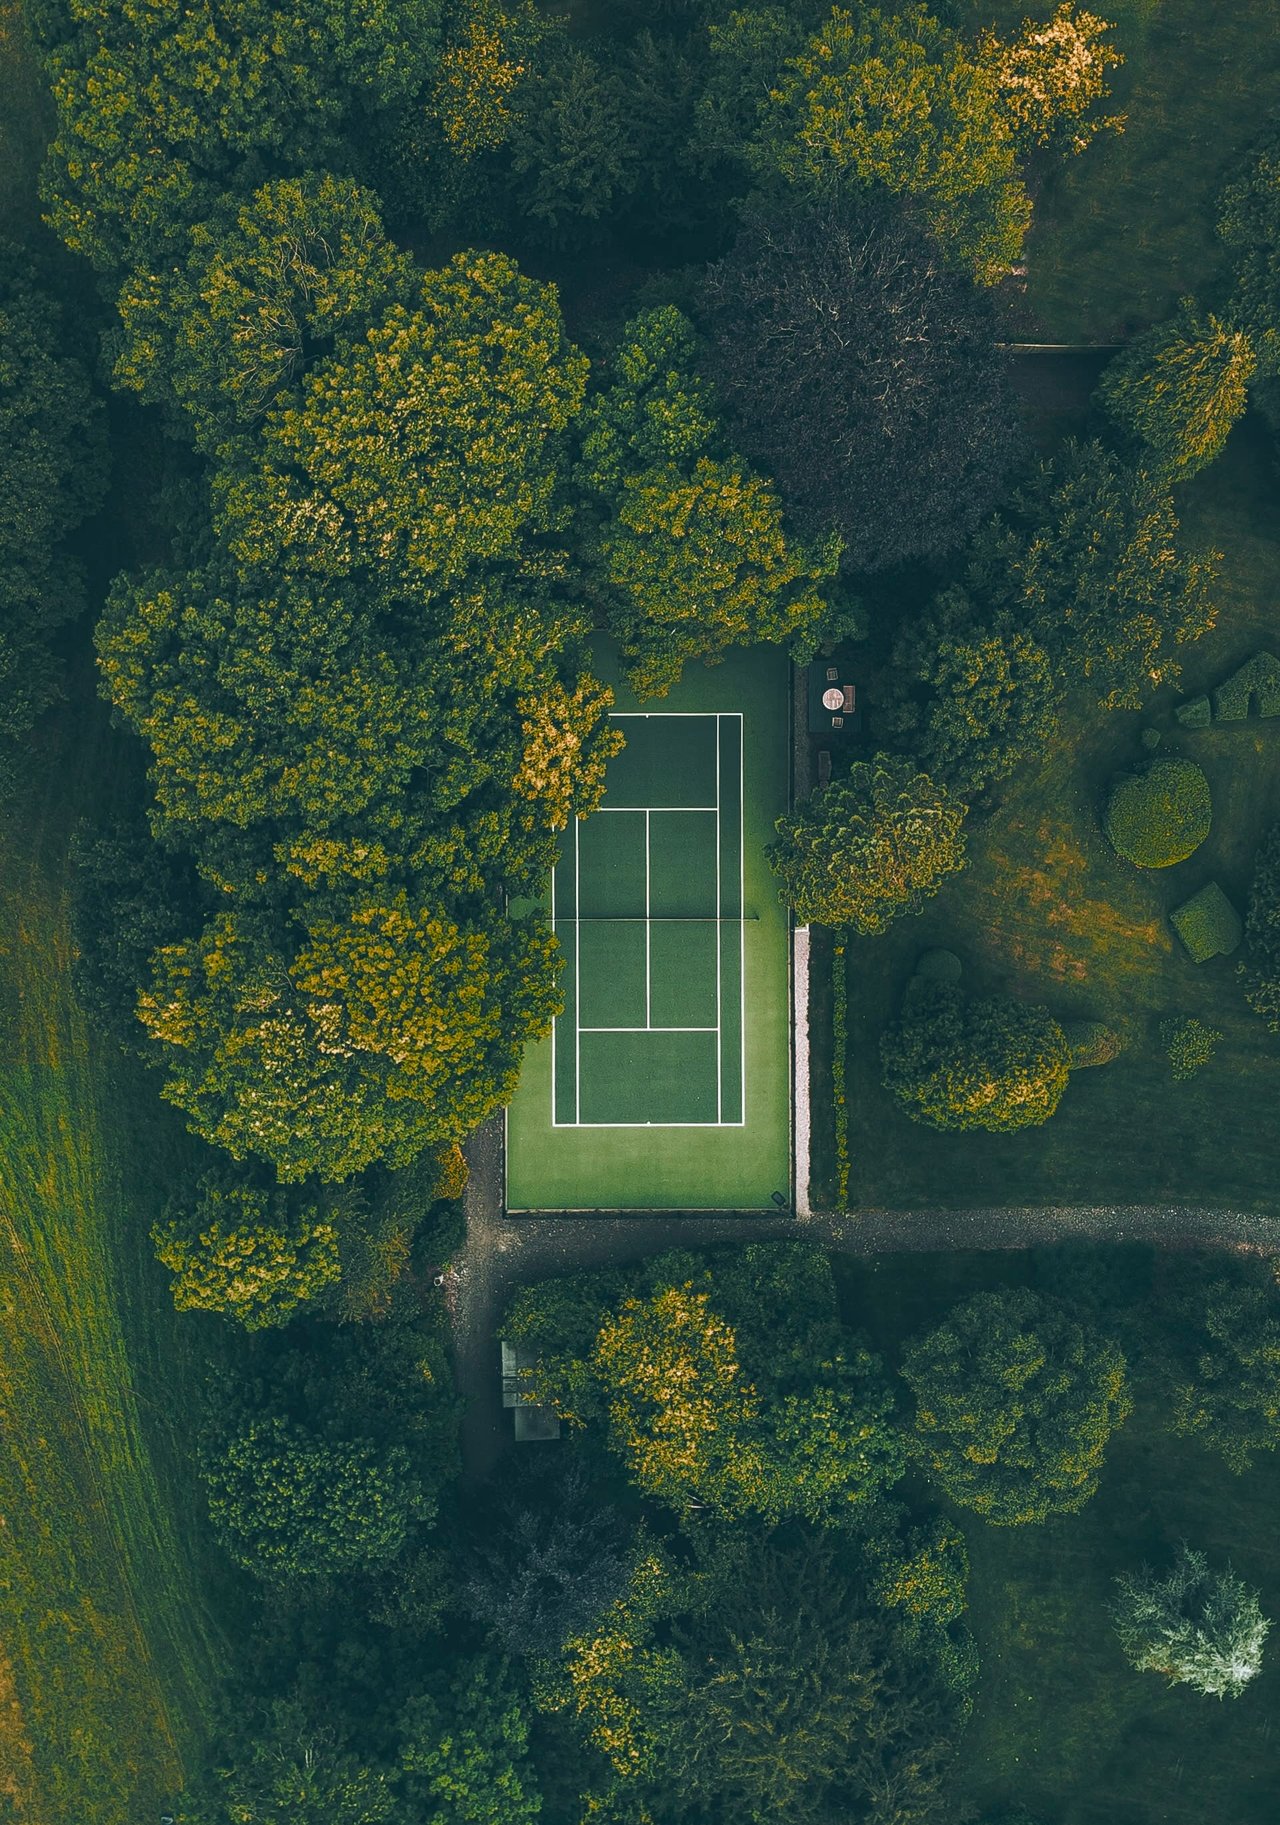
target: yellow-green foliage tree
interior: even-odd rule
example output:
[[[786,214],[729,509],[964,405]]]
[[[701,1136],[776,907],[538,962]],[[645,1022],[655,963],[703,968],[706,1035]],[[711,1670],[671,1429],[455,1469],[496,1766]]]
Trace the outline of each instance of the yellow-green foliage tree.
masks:
[[[673,306],[643,314],[625,326],[607,384],[591,398],[583,415],[577,477],[588,498],[580,519],[590,587],[623,648],[632,684],[642,695],[665,695],[691,659],[714,659],[733,645],[765,641],[787,643],[803,657],[852,624],[828,596],[841,549],[836,537],[806,544],[789,535],[775,488],[726,448],[712,395],[695,370],[696,340],[691,324]]]
[[[819,788],[790,816],[777,820],[778,839],[767,851],[785,898],[800,922],[849,928],[862,935],[880,935],[900,915],[919,912],[948,876],[963,867],[966,806],[904,758],[878,754],[871,761],[854,763],[847,777]]]
[[[885,1028],[880,1047],[884,1085],[910,1119],[943,1131],[984,1129],[989,1132],[1009,1132],[1045,1122],[1054,1113],[1069,1080],[1073,1049],[1063,1028],[1044,1007],[1030,1006],[1008,997],[971,997],[947,984],[915,984],[899,1019]]]
[[[198,447],[211,452],[261,419],[339,337],[360,336],[396,300],[407,302],[413,291],[414,265],[384,234],[376,196],[345,178],[313,173],[266,183],[246,198],[225,198],[190,232],[190,251],[183,264],[151,264],[126,273],[117,301],[121,326],[112,339],[115,381],[150,402],[179,403]]]
[[[1149,466],[1174,481],[1185,480],[1213,461],[1220,453],[1234,424],[1246,410],[1249,383],[1258,364],[1249,336],[1210,313],[1200,313],[1193,300],[1186,299],[1175,317],[1135,339],[1105,370],[1098,395],[1108,415]]]
[[[1091,15],[1064,7],[1047,27],[1026,22],[1021,37],[1005,44],[988,33],[970,42],[919,4],[895,12],[836,8],[807,39],[787,16],[775,10],[736,13],[710,33],[715,70],[704,103],[704,132],[713,150],[743,159],[756,178],[805,187],[851,184],[917,200],[936,236],[956,261],[985,283],[995,283],[1018,259],[1031,212],[1020,164],[1031,148],[1057,140],[1078,147],[1087,142],[1089,109],[1106,92],[1105,74],[1119,59],[1100,34],[1107,28]]]
[[[177,1310],[206,1310],[231,1318],[250,1331],[282,1325],[305,1303],[333,1288],[341,1275],[337,1211],[317,1199],[296,1198],[269,1182],[220,1170],[207,1173],[183,1195],[172,1200],[152,1234],[159,1260],[173,1275],[172,1293]]]
[[[425,275],[412,305],[395,305],[359,339],[345,338],[306,377],[299,401],[269,413],[251,462],[225,470],[217,482],[218,527],[242,572],[295,571],[328,578],[365,578],[368,586],[427,597],[459,582],[469,566],[517,559],[521,538],[550,533],[561,520],[556,491],[564,476],[564,433],[581,404],[588,364],[566,336],[554,288],[529,279],[505,255],[468,253]]]
[[[1132,1411],[1125,1360],[1113,1342],[1075,1319],[1065,1307],[1025,1288],[981,1294],[957,1307],[940,1327],[915,1342],[907,1352],[901,1371],[916,1400],[915,1443],[919,1461],[951,1499],[997,1525],[1021,1525],[1080,1510],[1095,1493],[1108,1439]]]
[[[104,269],[127,264],[143,268],[185,258],[187,231],[210,215],[219,196],[245,170],[260,173],[276,161],[318,165],[339,159],[342,131],[356,110],[392,106],[409,98],[434,71],[439,49],[439,0],[356,6],[344,0],[305,0],[293,6],[269,0],[148,4],[143,0],[74,0],[65,8],[45,8],[46,54],[58,119],[42,187],[51,222],[68,246]]]
[[[901,1472],[901,1453],[878,1361],[840,1330],[829,1263],[816,1251],[797,1245],[755,1245],[708,1268],[689,1255],[660,1258],[628,1294],[615,1283],[549,1282],[518,1295],[503,1333],[538,1352],[537,1390],[572,1421],[607,1419],[612,1443],[638,1488],[679,1511],[697,1503],[731,1514],[828,1520],[868,1506]]]

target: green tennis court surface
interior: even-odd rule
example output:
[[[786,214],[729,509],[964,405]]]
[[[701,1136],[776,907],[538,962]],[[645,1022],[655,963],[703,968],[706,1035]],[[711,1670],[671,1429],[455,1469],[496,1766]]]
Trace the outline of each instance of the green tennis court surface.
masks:
[[[508,1207],[515,1209],[764,1208],[775,1191],[788,1192],[790,1173],[789,955],[787,926],[762,851],[786,799],[788,758],[788,671],[776,651],[737,654],[720,667],[695,670],[671,697],[640,706],[620,687],[614,713],[627,745],[610,765],[602,807],[566,832],[546,901],[562,952],[564,1009],[549,1040],[530,1051],[508,1118]],[[612,676],[611,654],[600,653],[600,670]]]

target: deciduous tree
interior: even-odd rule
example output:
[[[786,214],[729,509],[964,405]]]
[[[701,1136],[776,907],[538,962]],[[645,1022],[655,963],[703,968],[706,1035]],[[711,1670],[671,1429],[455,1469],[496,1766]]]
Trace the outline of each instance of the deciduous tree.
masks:
[[[981,1294],[956,1308],[939,1328],[913,1343],[901,1370],[916,1399],[916,1438],[920,1461],[952,1499],[998,1525],[1022,1524],[1081,1509],[1095,1492],[1107,1441],[1131,1410],[1124,1357],[1112,1342],[1074,1319],[1066,1307],[1023,1288]]]
[[[230,1317],[250,1331],[285,1324],[301,1306],[334,1288],[341,1275],[338,1211],[328,1199],[291,1195],[265,1178],[220,1168],[207,1172],[169,1205],[151,1234],[160,1262],[173,1273],[173,1299],[178,1310],[206,1310]]]
[[[1260,1613],[1258,1598],[1230,1569],[1213,1572],[1205,1555],[1183,1544],[1174,1566],[1165,1578],[1146,1568],[1138,1576],[1121,1576],[1113,1611],[1116,1630],[1126,1657],[1137,1670],[1163,1673],[1171,1684],[1185,1683],[1205,1696],[1238,1697],[1261,1669],[1262,1650],[1271,1625]]]
[[[1181,1434],[1197,1438],[1237,1473],[1247,1470],[1258,1452],[1274,1451],[1280,1443],[1280,1313],[1273,1292],[1260,1284],[1215,1276],[1181,1303],[1172,1370],[1174,1428]]]
[[[1231,429],[1246,409],[1249,383],[1257,363],[1249,336],[1210,314],[1202,314],[1189,298],[1175,317],[1135,339],[1106,367],[1098,395],[1108,415],[1153,470],[1173,481],[1186,480],[1220,455]]]
[[[778,820],[779,840],[769,847],[769,859],[780,880],[782,894],[799,921],[847,927],[862,935],[882,934],[897,916],[916,912],[964,862],[964,805],[905,759],[881,754],[866,762],[855,762],[846,778],[817,789],[792,815]]]
[[[746,452],[776,477],[783,496],[811,532],[836,527],[845,543],[845,562],[857,571],[946,552],[973,531],[998,500],[1022,448],[1006,358],[996,347],[997,315],[988,297],[945,264],[940,247],[923,222],[895,203],[840,189],[748,205],[742,230],[729,254],[707,270],[702,295],[710,333],[709,362]]]
[[[1063,686],[1088,682],[1105,708],[1139,708],[1149,692],[1180,677],[1177,649],[1203,636],[1214,624],[1215,553],[1185,550],[1169,488],[1141,469],[1131,469],[1097,443],[1069,442],[1016,498],[1012,514],[993,522],[975,541],[968,583],[976,597],[1033,633],[1053,659]]]

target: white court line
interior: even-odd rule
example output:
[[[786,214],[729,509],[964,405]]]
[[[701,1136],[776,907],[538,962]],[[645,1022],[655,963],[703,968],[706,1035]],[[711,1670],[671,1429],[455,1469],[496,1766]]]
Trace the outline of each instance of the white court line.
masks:
[[[739,713],[739,965],[740,987],[740,1099],[743,1122],[745,1126],[747,1106],[745,980],[745,843],[744,826],[745,804],[745,718]]]
[[[677,806],[637,806],[615,805],[611,806],[602,804],[590,815],[594,816],[607,813],[636,815],[642,812],[680,813],[689,812],[709,814],[718,811],[718,806],[687,805]]]
[[[558,1016],[553,1018],[551,1030],[551,1109],[553,1127],[556,1120],[557,1079],[556,1069]],[[551,871],[550,900],[551,925],[553,937],[557,937],[556,912],[556,868],[554,864]],[[574,989],[576,1010],[576,982]]]
[[[581,881],[580,866],[580,834],[582,819],[575,819],[574,865],[575,881],[575,922],[574,927],[575,949],[575,1000],[574,1013],[575,1035],[575,1124],[581,1125],[581,1097],[580,1024],[581,998],[580,943],[581,920],[580,915]]]
[[[715,1033],[719,1031],[718,1027],[710,1026],[653,1026],[584,1026],[579,1029],[581,1033]]]
[[[650,844],[651,826],[650,822],[651,814],[647,808],[645,812],[646,868],[646,899],[645,922],[646,962],[646,1028],[651,1026],[651,854]]]

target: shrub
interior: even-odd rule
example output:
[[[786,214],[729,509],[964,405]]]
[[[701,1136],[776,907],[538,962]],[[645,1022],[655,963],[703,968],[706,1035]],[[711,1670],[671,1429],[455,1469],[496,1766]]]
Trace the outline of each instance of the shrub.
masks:
[[[924,984],[906,1001],[901,1018],[887,1029],[880,1044],[885,1086],[911,1119],[941,1130],[982,1129],[1005,1133],[1044,1122],[1055,1110],[1069,1079],[1071,1047],[1061,1025],[1044,1009],[1001,997],[971,999],[957,988]]]
[[[1115,1031],[1105,1023],[1097,1021],[1072,1021],[1064,1024],[1064,1030],[1071,1048],[1070,1069],[1079,1069],[1100,1067],[1113,1061],[1123,1049],[1123,1041]]]
[[[1121,1576],[1113,1613],[1117,1633],[1126,1656],[1137,1670],[1165,1673],[1171,1684],[1185,1683],[1206,1696],[1238,1696],[1260,1670],[1262,1650],[1271,1624],[1260,1613],[1257,1597],[1230,1570],[1211,1572],[1205,1555],[1183,1544],[1178,1561],[1163,1580],[1146,1569],[1137,1577]]]
[[[341,1276],[337,1211],[332,1193],[322,1199],[288,1191],[242,1169],[222,1165],[203,1175],[187,1194],[172,1201],[151,1234],[159,1260],[174,1274],[172,1293],[177,1310],[207,1310],[233,1319],[250,1331],[285,1324],[299,1306],[329,1291]]]
[[[1124,1357],[1112,1341],[1076,1320],[1062,1303],[1021,1287],[980,1294],[957,1307],[939,1327],[909,1348],[901,1371],[916,1398],[916,1455],[950,1498],[998,1525],[1024,1524],[1079,1510],[1095,1492],[1106,1443],[1131,1410]]]
[[[1169,1058],[1174,1079],[1181,1081],[1191,1078],[1197,1071],[1210,1062],[1224,1034],[1193,1017],[1172,1017],[1161,1022],[1159,1028],[1160,1038]]]
[[[1117,853],[1137,866],[1154,869],[1172,865],[1189,857],[1207,837],[1211,822],[1211,800],[1207,777],[1196,763],[1185,759],[1163,758],[1152,761],[1138,771],[1121,777],[1112,787],[1105,816],[1105,832]]]
[[[1253,1011],[1264,1018],[1273,1031],[1280,1030],[1280,823],[1270,830],[1257,856],[1248,900],[1245,928],[1246,951],[1239,971],[1245,983],[1246,1000]]]
[[[1218,955],[1230,955],[1240,944],[1244,929],[1239,915],[1219,885],[1213,881],[1169,914],[1170,920],[1193,961],[1203,963]]]
[[[1260,717],[1267,718],[1280,714],[1280,662],[1270,653],[1258,652],[1212,692],[1212,712],[1214,721],[1237,722],[1246,720],[1255,706]]]

